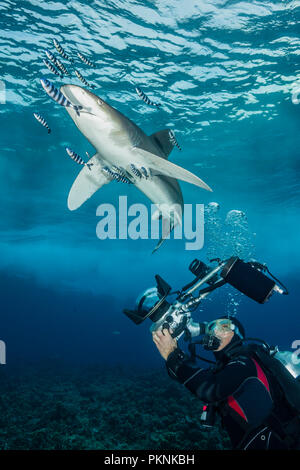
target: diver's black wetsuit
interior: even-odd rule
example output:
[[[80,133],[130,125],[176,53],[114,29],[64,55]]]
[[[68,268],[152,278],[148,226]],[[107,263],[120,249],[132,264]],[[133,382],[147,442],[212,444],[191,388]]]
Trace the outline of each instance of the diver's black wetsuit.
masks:
[[[280,438],[276,427],[277,421],[270,424],[269,418],[271,410],[279,420],[286,421],[290,419],[290,410],[281,404],[277,406],[274,397],[276,386],[272,377],[267,377],[260,365],[251,356],[239,355],[229,359],[225,352],[235,343],[238,348],[241,343],[238,336],[234,335],[231,343],[220,352],[214,352],[218,366],[210,369],[203,369],[192,367],[183,352],[178,348],[170,354],[166,363],[169,375],[184,385],[204,402],[210,404],[216,404],[218,411],[222,418],[222,422],[230,437],[234,449],[288,449],[287,444]]]

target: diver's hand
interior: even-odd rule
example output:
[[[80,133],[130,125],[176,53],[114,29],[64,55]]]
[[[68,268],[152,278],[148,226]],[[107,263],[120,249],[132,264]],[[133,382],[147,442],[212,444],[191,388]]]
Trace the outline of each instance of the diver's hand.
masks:
[[[152,334],[153,338],[153,340],[156,346],[162,357],[166,360],[171,352],[173,352],[177,347],[177,341],[171,336],[172,330],[169,331],[168,329],[164,329],[161,331],[162,330],[157,330]]]

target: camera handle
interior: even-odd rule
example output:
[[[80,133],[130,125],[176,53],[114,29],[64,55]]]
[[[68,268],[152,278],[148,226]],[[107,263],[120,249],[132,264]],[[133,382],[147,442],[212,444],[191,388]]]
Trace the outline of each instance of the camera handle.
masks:
[[[180,296],[180,300],[184,300],[185,299],[189,296],[202,285],[208,281],[213,277],[220,271],[221,271],[226,264],[226,262],[222,262],[220,265],[213,269],[205,276],[201,279],[195,284],[186,292]],[[211,285],[212,289],[208,288],[205,290],[210,289],[209,292],[220,286],[216,284],[212,286]],[[203,298],[199,299],[202,300],[202,299]]]

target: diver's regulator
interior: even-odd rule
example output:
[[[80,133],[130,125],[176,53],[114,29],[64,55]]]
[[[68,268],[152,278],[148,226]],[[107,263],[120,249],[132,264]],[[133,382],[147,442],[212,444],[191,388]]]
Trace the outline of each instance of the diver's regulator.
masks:
[[[136,310],[125,309],[124,314],[138,325],[148,318],[153,322],[150,331],[166,329],[172,329],[172,336],[177,339],[184,335],[187,341],[194,337],[205,334],[207,322],[198,323],[192,320],[192,312],[196,310],[203,299],[216,289],[226,284],[230,285],[248,297],[261,304],[267,302],[274,292],[287,295],[289,293],[283,284],[271,274],[266,265],[253,261],[245,262],[236,256],[223,261],[216,259],[210,261],[218,264],[214,267],[210,267],[200,260],[196,259],[190,264],[189,269],[196,278],[179,291],[172,293],[170,285],[158,275],[155,276],[157,287],[149,288],[139,296],[136,302]],[[169,301],[169,296],[178,295],[173,302]],[[214,349],[211,344],[207,349]]]

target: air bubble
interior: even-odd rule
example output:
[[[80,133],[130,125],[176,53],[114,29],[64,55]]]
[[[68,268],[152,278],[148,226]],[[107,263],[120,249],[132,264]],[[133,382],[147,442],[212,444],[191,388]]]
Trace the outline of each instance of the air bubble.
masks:
[[[232,210],[228,212],[226,216],[225,223],[229,224],[233,224],[242,223],[246,222],[247,220],[246,214],[242,211],[238,210]]]
[[[250,229],[246,213],[241,210],[233,209],[222,216],[222,212],[220,206],[217,202],[212,202],[205,206],[205,242],[206,256],[208,261],[215,258],[219,258],[225,260],[233,256],[237,256],[246,261],[255,257],[255,234]],[[223,290],[225,296],[224,305],[226,313],[235,316],[237,313],[243,296],[237,291],[232,293],[226,289]]]
[[[207,210],[206,210],[208,214],[212,214],[218,212],[220,208],[220,205],[216,202],[210,202],[207,206]]]

